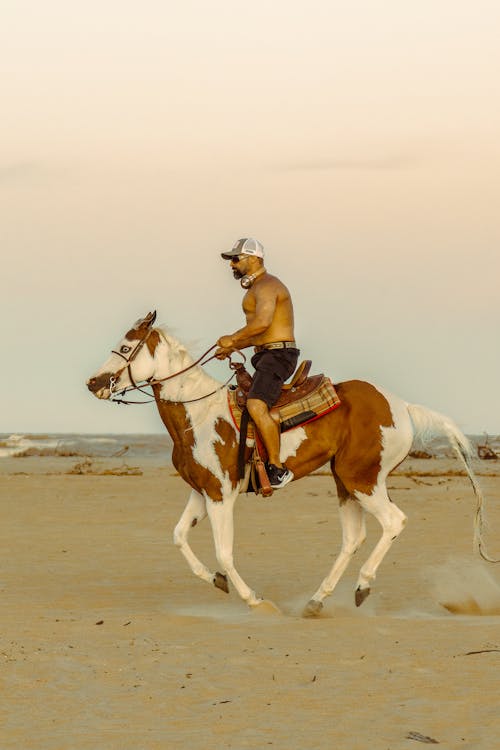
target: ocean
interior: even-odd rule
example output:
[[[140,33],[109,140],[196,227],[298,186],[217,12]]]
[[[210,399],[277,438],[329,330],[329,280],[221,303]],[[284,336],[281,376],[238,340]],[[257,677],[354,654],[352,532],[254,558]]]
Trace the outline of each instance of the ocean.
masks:
[[[21,458],[33,456],[70,457],[119,457],[123,456],[139,460],[144,458],[170,461],[172,451],[172,442],[167,432],[156,434],[83,434],[70,433],[24,434],[0,434],[0,458],[15,457]],[[424,447],[425,451],[436,457],[452,456],[453,452],[444,438],[439,438]],[[500,436],[488,437],[487,444],[500,456]],[[477,453],[477,445],[484,445],[486,441],[485,435],[468,435]]]
[[[22,434],[0,434],[0,459],[10,457],[20,458],[37,456],[64,457],[119,457],[124,456],[135,459],[152,458],[169,461],[172,453],[172,442],[167,432],[163,434],[76,434],[72,433]]]

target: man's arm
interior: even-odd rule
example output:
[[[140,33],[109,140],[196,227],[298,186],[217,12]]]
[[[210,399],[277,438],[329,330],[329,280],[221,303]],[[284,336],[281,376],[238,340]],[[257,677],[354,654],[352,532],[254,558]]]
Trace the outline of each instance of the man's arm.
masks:
[[[247,320],[247,324],[242,328],[230,335],[222,336],[217,342],[219,349],[215,354],[218,358],[223,359],[236,349],[242,349],[252,345],[254,341],[255,337],[267,330],[272,323],[276,309],[277,299],[277,294],[273,293],[269,294],[270,289],[266,289],[267,293],[256,294],[256,302],[255,311]]]

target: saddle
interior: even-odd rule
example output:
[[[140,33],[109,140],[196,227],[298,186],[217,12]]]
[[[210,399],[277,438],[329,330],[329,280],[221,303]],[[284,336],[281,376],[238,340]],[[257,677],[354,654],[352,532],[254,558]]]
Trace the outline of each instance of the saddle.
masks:
[[[314,420],[339,406],[341,402],[330,379],[321,374],[310,376],[311,360],[301,362],[289,383],[282,386],[282,390],[278,400],[269,413],[279,426],[281,432]],[[238,462],[240,479],[245,476],[245,452],[247,437],[254,438],[255,444],[253,460],[252,484],[255,492],[260,492],[265,496],[272,494],[264,464],[267,454],[263,442],[249,417],[246,407],[247,398],[253,379],[242,363],[232,363],[231,367],[235,370],[237,385],[228,389],[229,406],[233,420],[240,433]]]
[[[312,365],[312,360],[305,360],[300,363],[295,372],[290,383],[283,385],[281,393],[278,400],[270,411],[272,417],[279,422],[278,412],[283,407],[295,401],[306,397],[319,386],[324,378],[323,374],[308,376]],[[253,378],[242,363],[235,363],[231,366],[235,369],[237,383],[236,400],[237,404],[240,409],[245,409],[249,391],[253,382]]]

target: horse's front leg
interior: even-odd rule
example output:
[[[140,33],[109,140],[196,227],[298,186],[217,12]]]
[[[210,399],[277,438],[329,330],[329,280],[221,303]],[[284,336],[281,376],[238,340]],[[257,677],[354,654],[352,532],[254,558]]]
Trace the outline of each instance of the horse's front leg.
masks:
[[[202,579],[219,587],[228,592],[227,585],[224,587],[221,574],[213,573],[196,557],[188,543],[188,535],[191,528],[195,526],[205,518],[207,514],[206,503],[205,498],[195,490],[192,489],[188,502],[182,515],[174,530],[174,543],[181,551],[193,573]]]
[[[207,497],[207,510],[212,527],[216,556],[219,564],[235,588],[241,598],[250,606],[256,606],[261,604],[263,600],[256,596],[255,592],[245,583],[235,568],[233,557],[234,526],[233,511],[238,492],[237,490],[229,494],[225,495],[221,501],[214,501]]]

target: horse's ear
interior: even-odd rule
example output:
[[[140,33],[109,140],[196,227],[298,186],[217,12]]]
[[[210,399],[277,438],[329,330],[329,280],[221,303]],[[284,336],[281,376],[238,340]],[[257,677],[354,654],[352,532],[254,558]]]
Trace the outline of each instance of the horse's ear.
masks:
[[[156,319],[156,311],[152,311],[146,315],[143,321],[143,324],[147,326],[149,328],[152,326]]]

